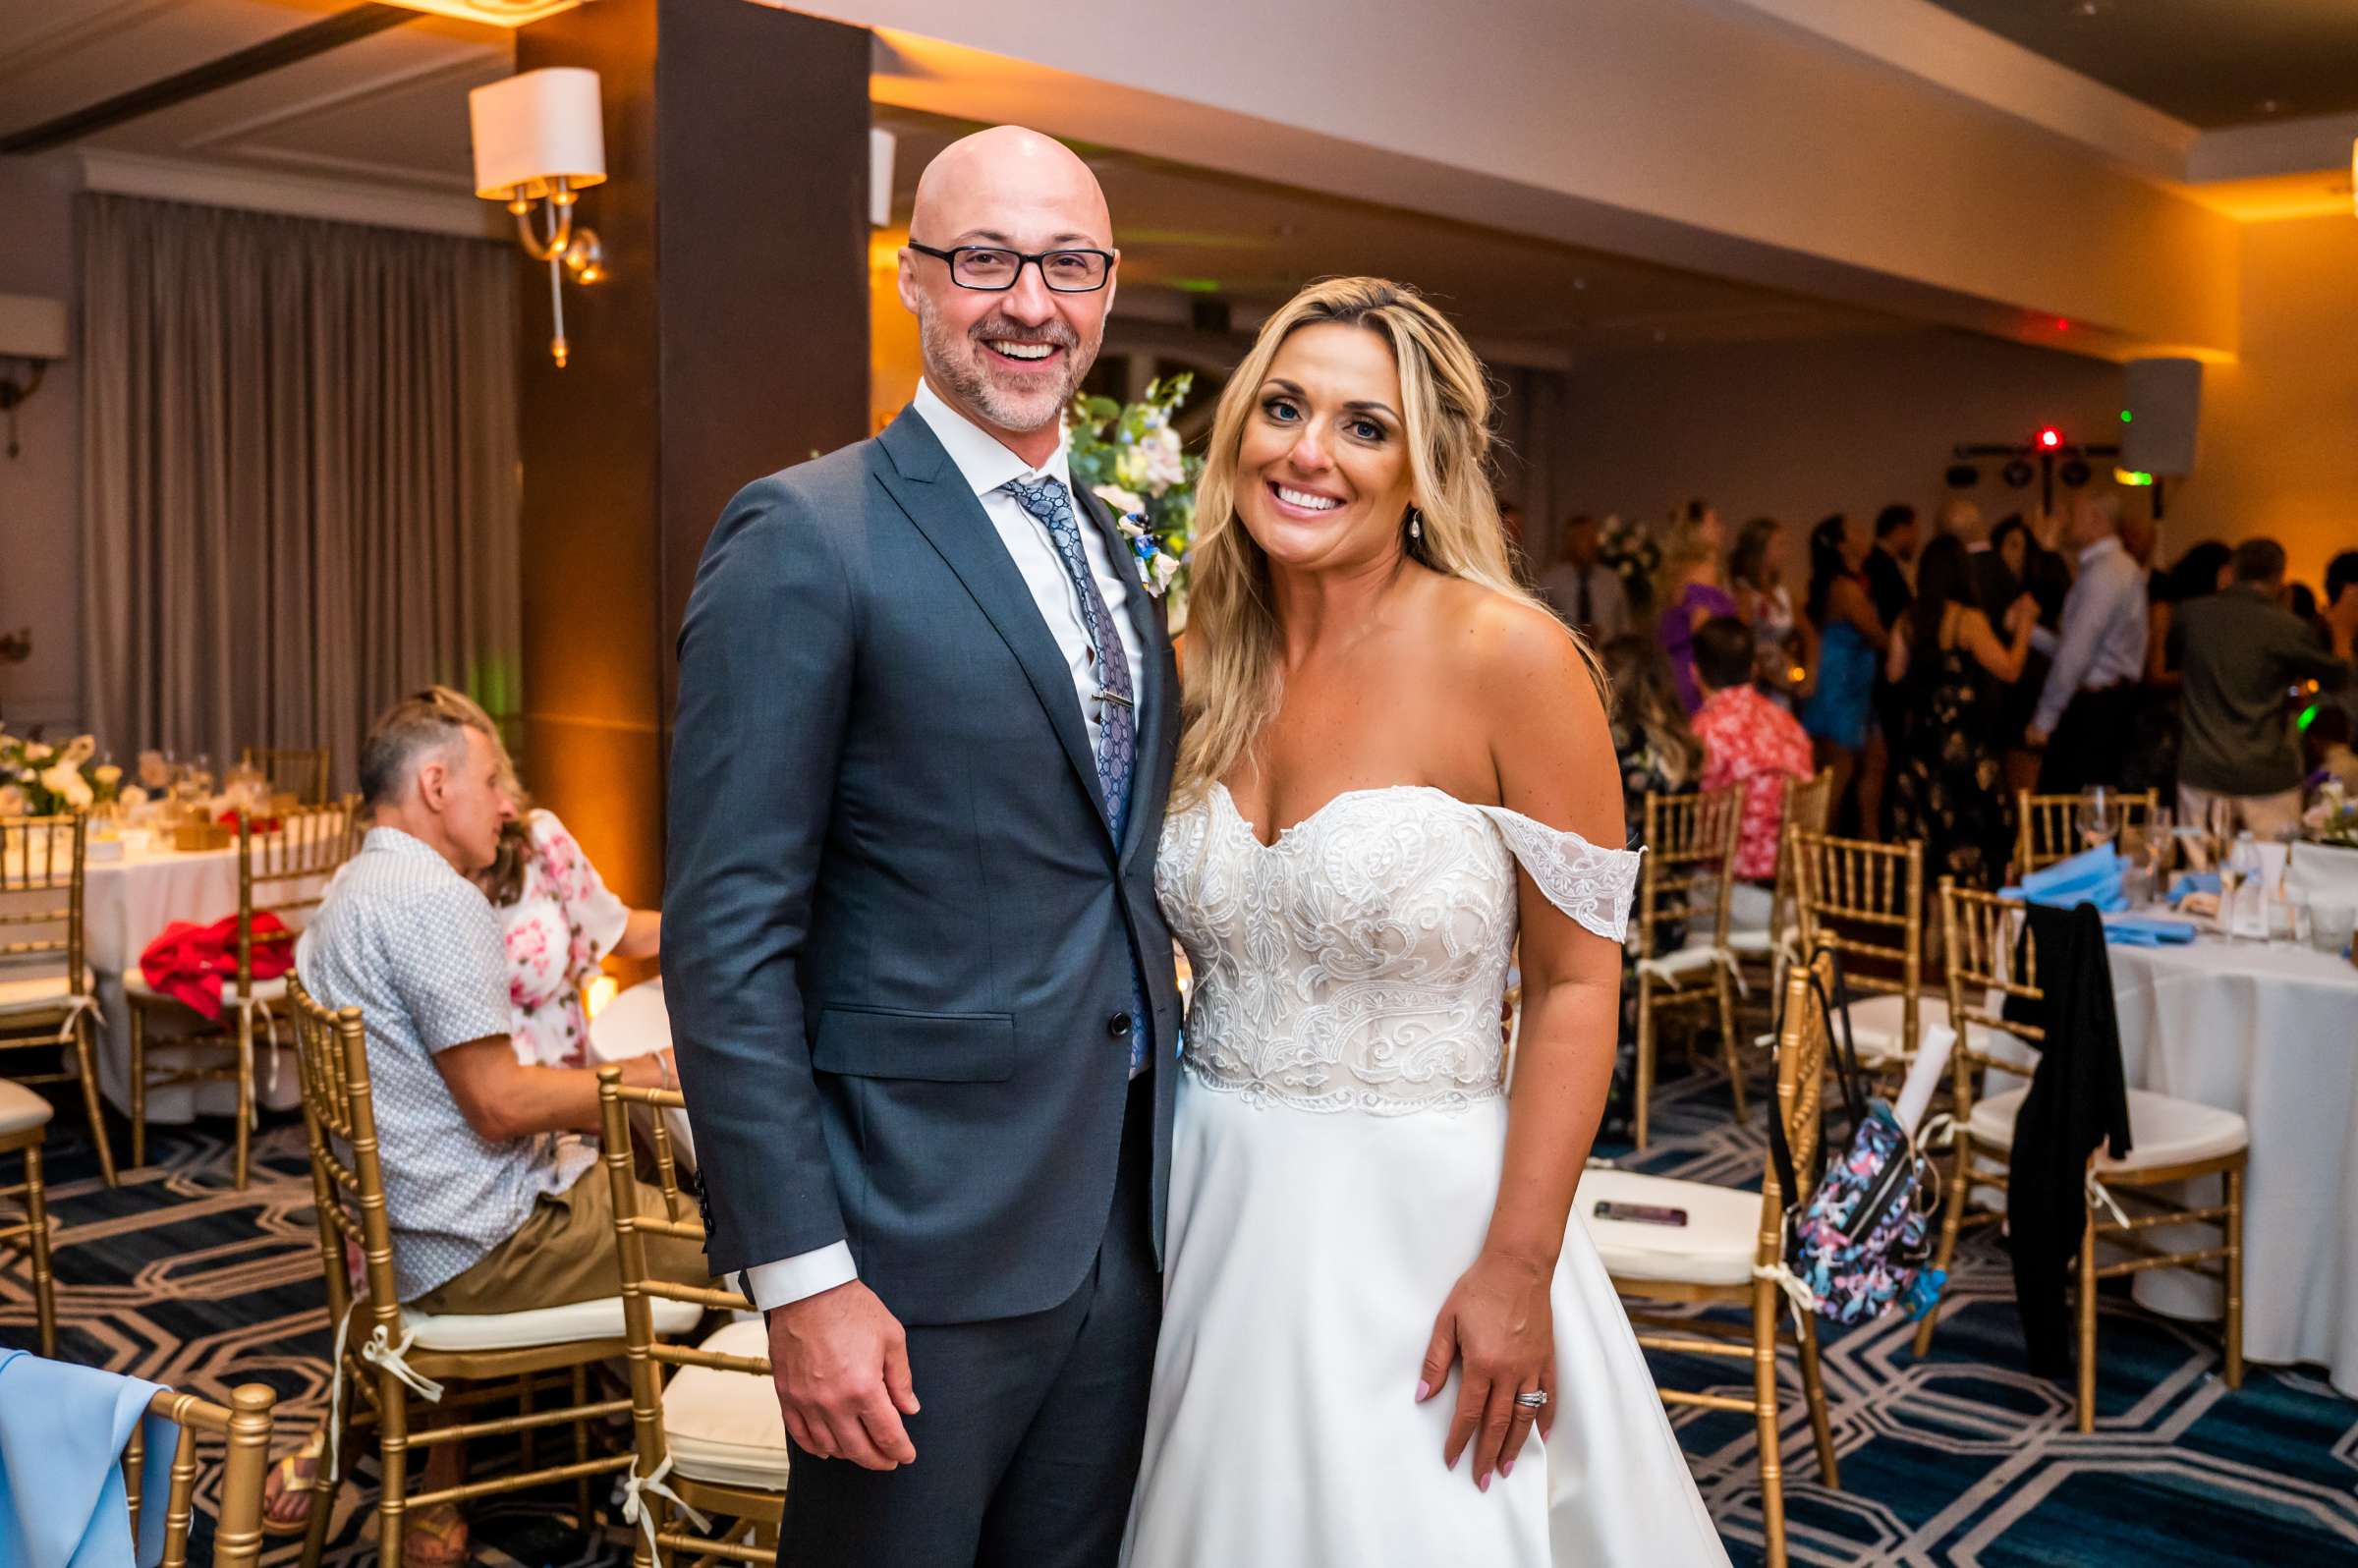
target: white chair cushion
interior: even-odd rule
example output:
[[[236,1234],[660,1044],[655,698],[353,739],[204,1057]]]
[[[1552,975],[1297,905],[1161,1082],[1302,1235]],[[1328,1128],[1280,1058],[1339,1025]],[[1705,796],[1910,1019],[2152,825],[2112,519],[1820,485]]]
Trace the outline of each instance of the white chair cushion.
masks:
[[[789,1455],[776,1390],[769,1379],[749,1373],[692,1366],[680,1368],[663,1390],[662,1413],[666,1446],[677,1474],[710,1483],[776,1491],[784,1490],[788,1483]],[[704,1340],[701,1348],[733,1357],[767,1357],[767,1331],[762,1319],[731,1321]]]
[[[122,977],[127,994],[161,1002],[176,1003],[176,999],[156,989],[147,982],[140,969],[136,965]],[[256,980],[253,985],[252,994],[259,1001],[276,1002],[285,999],[287,992],[287,980],[285,975],[271,980]],[[224,977],[223,997],[225,1010],[234,1006],[236,991],[234,977]]]
[[[1738,1285],[1751,1281],[1763,1209],[1760,1195],[1704,1183],[1600,1168],[1584,1172],[1576,1194],[1575,1211],[1615,1281],[1721,1285]],[[1598,1218],[1594,1211],[1600,1202],[1673,1207],[1687,1211],[1688,1223],[1682,1228]]]
[[[402,1310],[403,1330],[414,1336],[417,1348],[450,1352],[511,1350],[624,1337],[623,1301],[616,1297],[499,1315],[427,1315],[405,1306]],[[649,1304],[656,1333],[674,1336],[694,1329],[703,1310],[691,1304],[655,1299]]]
[[[2140,1090],[2129,1090],[2128,1094],[2132,1152],[2116,1161],[2100,1146],[2096,1165],[2098,1172],[2146,1170],[2198,1162],[2230,1154],[2249,1146],[2245,1119],[2234,1112]],[[1998,1150],[2010,1149],[2016,1118],[2029,1092],[2027,1087],[1977,1100],[1967,1125],[1976,1144]]]
[[[15,1013],[49,1012],[58,1009],[73,992],[63,966],[30,970],[0,970],[0,1018]]]
[[[46,1124],[53,1114],[51,1105],[46,1098],[28,1087],[0,1078],[0,1135],[20,1133]]]
[[[1708,973],[1713,965],[1715,948],[1710,932],[1692,933],[1686,946],[1659,955],[1650,962],[1658,971],[1678,978],[1695,973]]]
[[[1746,927],[1730,929],[1727,945],[1737,955],[1745,957],[1764,958],[1773,954],[1775,944],[1769,930],[1765,927]]]

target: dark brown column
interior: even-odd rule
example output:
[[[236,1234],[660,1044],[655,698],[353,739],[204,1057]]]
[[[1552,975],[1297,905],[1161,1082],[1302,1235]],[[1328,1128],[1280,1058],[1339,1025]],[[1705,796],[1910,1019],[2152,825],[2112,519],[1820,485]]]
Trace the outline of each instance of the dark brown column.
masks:
[[[702,545],[728,497],[753,478],[867,434],[868,291],[866,207],[870,42],[867,31],[739,0],[600,0],[520,32],[517,69],[583,65],[600,74],[609,179],[582,196],[576,217],[601,237],[611,276],[593,288],[566,287],[570,365],[552,366],[545,271],[524,259],[521,401],[525,773],[537,797],[567,820],[616,891],[635,906],[651,907],[661,894],[663,779],[676,672],[673,644]]]

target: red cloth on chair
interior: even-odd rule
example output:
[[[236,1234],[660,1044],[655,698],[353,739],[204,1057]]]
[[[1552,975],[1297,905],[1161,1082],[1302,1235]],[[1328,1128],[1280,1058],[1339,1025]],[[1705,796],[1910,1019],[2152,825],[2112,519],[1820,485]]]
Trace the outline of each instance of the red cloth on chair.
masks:
[[[252,833],[264,834],[278,832],[283,825],[281,819],[275,816],[250,816],[250,829]],[[218,824],[235,830],[238,822],[238,812],[234,809],[223,812],[216,820]]]
[[[224,982],[237,974],[236,944],[238,920],[234,915],[206,925],[179,920],[168,924],[140,955],[140,970],[149,987],[216,1023],[222,1020]],[[294,966],[294,942],[261,938],[290,929],[273,914],[263,911],[253,916],[251,973],[255,981],[280,978]]]

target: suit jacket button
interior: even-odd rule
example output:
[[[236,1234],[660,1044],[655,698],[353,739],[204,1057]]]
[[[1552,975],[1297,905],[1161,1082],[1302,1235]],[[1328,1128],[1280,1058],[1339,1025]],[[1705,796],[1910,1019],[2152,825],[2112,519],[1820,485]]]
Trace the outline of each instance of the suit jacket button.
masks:
[[[1108,1036],[1115,1038],[1127,1038],[1132,1032],[1133,1024],[1132,1015],[1126,1011],[1114,1015],[1109,1019],[1106,1027]]]

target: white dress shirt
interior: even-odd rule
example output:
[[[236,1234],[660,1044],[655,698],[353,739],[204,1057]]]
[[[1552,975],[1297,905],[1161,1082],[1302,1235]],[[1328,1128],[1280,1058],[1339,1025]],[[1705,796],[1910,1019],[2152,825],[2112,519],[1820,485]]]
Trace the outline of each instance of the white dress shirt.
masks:
[[[947,404],[922,379],[912,405],[950,457],[1020,573],[1070,672],[1093,751],[1097,746],[1102,706],[1094,649],[1081,614],[1080,596],[1043,526],[1004,488],[1011,480],[1049,478],[1070,489],[1067,445],[1060,428],[1058,447],[1037,470]],[[764,1312],[839,1286],[858,1276],[847,1241],[745,1269],[746,1294]],[[1109,551],[1103,533],[1087,520],[1077,498],[1074,504],[1091,572],[1114,621],[1141,704],[1133,716],[1137,734],[1145,735],[1143,645],[1129,610],[1137,582]]]
[[[2032,723],[2040,733],[2051,735],[2072,698],[2084,690],[2098,690],[2140,678],[2145,670],[2149,626],[2145,572],[2112,534],[2082,549],[2077,573],[2064,604],[2059,634],[2034,631],[2033,645],[2053,658]]]
[[[1625,634],[1629,628],[1629,615],[1624,588],[1618,572],[1600,561],[1584,568],[1561,560],[1539,577],[1538,589],[1565,621],[1589,633],[1593,643],[1600,646]],[[1589,590],[1591,620],[1583,627],[1578,619],[1580,590],[1585,577]]]

